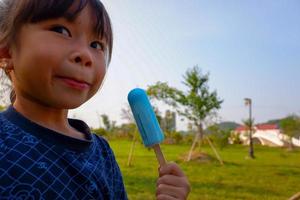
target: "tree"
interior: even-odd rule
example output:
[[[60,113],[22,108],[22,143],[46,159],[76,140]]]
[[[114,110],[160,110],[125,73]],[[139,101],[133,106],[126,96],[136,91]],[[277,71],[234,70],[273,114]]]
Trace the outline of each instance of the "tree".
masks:
[[[126,132],[128,132],[128,136],[129,136],[131,140],[133,137],[134,142],[136,139],[137,129],[133,115],[129,106],[128,104],[126,107],[127,108],[122,108],[121,111],[121,118],[125,120],[126,120],[126,124],[124,124],[122,125],[122,129],[125,129]]]
[[[101,115],[101,116],[103,124],[104,124],[104,129],[105,127],[106,131],[110,131],[114,129],[116,125],[115,126],[116,122],[114,121],[110,121],[108,115],[104,114]]]
[[[5,110],[5,106],[0,105],[0,111],[1,111]]]
[[[284,134],[288,135],[290,140],[289,143],[289,147],[292,151],[293,147],[292,138],[296,136],[296,135],[300,133],[300,118],[298,116],[294,115],[291,115],[281,120],[280,123],[281,129],[283,130]]]
[[[222,149],[228,145],[229,141],[228,142],[231,132],[231,130],[229,129],[222,129],[216,124],[209,126],[206,131],[208,131],[210,135],[214,142],[215,143],[219,146],[220,149]]]
[[[203,127],[205,122],[210,116],[214,115],[216,110],[220,109],[223,100],[219,99],[216,91],[210,92],[208,84],[209,74],[203,74],[198,66],[194,66],[193,68],[187,70],[183,78],[184,79],[183,83],[187,88],[187,92],[181,91],[174,87],[170,87],[167,83],[157,82],[155,85],[149,86],[147,92],[151,98],[155,98],[163,101],[167,104],[175,108],[178,113],[183,116],[190,120],[197,129],[197,133],[196,134],[190,151],[187,160],[189,161],[191,157],[192,152],[197,142],[203,138]]]
[[[169,110],[166,110],[164,118],[161,119],[161,123],[160,123],[162,128],[164,132],[171,134],[171,133],[176,131],[176,113]]]
[[[128,104],[126,108],[122,108],[121,111],[121,118],[129,122],[130,123],[134,123],[134,119],[133,115],[129,106],[128,107]]]

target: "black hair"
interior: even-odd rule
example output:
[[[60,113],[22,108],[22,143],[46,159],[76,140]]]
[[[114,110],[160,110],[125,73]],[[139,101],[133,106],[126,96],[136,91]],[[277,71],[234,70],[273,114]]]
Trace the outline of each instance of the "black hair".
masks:
[[[90,4],[96,19],[95,30],[96,34],[98,34],[101,39],[104,39],[107,45],[108,56],[106,61],[107,66],[111,59],[113,44],[113,36],[111,24],[109,16],[104,6],[100,0],[0,0],[0,48],[8,47],[16,42],[18,32],[24,24],[41,22],[41,21],[63,17],[70,21],[75,20],[79,13],[89,4]],[[12,104],[14,102],[15,96],[13,89],[10,96]]]

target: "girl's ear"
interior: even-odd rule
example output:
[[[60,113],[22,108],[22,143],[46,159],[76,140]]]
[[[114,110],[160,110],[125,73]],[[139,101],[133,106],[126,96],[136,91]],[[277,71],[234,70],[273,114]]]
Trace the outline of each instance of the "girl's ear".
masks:
[[[6,47],[1,47],[0,45],[0,68],[4,69],[4,70],[8,75],[9,73],[9,72],[13,70],[13,66],[10,53],[9,49]]]
[[[6,47],[1,47],[0,45],[0,59],[4,58],[9,59],[11,58],[11,56],[8,48]]]

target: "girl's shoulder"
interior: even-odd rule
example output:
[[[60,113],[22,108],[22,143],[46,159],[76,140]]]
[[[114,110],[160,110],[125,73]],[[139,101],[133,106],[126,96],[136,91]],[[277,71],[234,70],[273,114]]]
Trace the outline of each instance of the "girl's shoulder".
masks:
[[[0,132],[2,136],[7,135],[12,135],[10,134],[16,135],[18,128],[17,126],[5,117],[5,112],[0,112]]]
[[[96,144],[97,145],[99,145],[103,148],[108,149],[106,150],[111,151],[111,148],[107,139],[102,136],[98,135],[94,133],[91,133],[93,140]]]

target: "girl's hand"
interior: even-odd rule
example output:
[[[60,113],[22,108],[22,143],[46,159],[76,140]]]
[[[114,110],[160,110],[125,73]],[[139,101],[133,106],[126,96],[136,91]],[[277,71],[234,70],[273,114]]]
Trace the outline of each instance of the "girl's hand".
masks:
[[[183,200],[187,199],[187,197],[190,191],[190,185],[188,179],[180,168],[176,163],[171,162],[159,168],[159,177],[157,183],[157,189],[156,196],[157,200]]]

